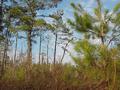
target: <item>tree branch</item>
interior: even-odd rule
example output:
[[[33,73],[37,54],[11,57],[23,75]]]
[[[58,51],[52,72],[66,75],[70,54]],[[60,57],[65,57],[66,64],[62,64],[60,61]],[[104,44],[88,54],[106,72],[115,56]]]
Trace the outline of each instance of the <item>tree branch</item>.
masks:
[[[107,45],[107,48],[113,40],[117,37],[120,36],[120,34],[119,34],[115,36],[110,39]]]

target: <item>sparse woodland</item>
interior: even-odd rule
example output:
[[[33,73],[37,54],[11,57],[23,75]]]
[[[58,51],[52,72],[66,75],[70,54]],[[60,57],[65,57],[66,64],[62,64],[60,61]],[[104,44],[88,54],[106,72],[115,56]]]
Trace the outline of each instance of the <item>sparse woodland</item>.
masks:
[[[104,5],[103,0],[94,0],[95,5],[96,4],[95,8],[92,8],[92,13],[87,11],[83,6],[81,2],[77,4],[71,2],[71,6],[73,10],[72,14],[74,15],[73,19],[67,19],[65,22],[63,18],[64,10],[58,10],[53,13],[45,14],[41,12],[46,10],[50,12],[50,10],[57,7],[64,0],[1,0],[0,3],[0,90],[120,90],[120,2],[115,5],[112,9],[107,9]],[[33,60],[34,53],[32,51],[36,48],[32,46],[39,46],[37,63],[34,63]],[[21,49],[18,56],[18,46],[24,44],[18,41],[24,39],[26,44],[26,50]],[[64,63],[64,58],[67,53],[73,62],[71,63]],[[60,59],[56,54],[60,51],[56,49],[60,44],[63,51]],[[71,44],[74,47],[72,51],[68,48]],[[53,39],[54,43],[50,46],[51,38]],[[14,54],[10,54],[11,48],[14,50]],[[53,20],[50,22],[48,22],[46,18]],[[98,44],[93,42],[99,40]],[[53,46],[53,51],[53,52],[50,51]],[[43,47],[46,50],[43,53]],[[51,52],[54,55],[50,57]],[[51,32],[52,36],[49,34]],[[73,34],[75,33],[80,35]],[[12,48],[14,45],[14,49]],[[44,45],[44,47],[41,46]]]

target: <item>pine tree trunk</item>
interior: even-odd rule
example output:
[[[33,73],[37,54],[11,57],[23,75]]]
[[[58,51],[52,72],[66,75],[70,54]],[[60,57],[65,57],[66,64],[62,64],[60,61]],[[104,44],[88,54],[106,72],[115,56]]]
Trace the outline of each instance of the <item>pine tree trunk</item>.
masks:
[[[32,63],[32,44],[31,35],[31,31],[28,31],[27,40],[27,45],[28,49],[27,56],[27,61],[28,65],[31,65]]]
[[[8,45],[8,39],[6,34],[6,38],[4,44],[4,48],[2,61],[1,70],[1,75],[5,74],[4,73],[4,72],[6,65],[6,61],[7,57],[6,59],[7,55],[7,51]]]
[[[42,64],[44,64],[44,53],[42,53]]]
[[[3,31],[2,24],[3,19],[2,21],[3,13],[3,0],[1,0],[0,5],[0,31],[1,33]],[[3,66],[2,65],[3,62],[1,60],[0,67],[0,78],[2,75],[2,70]]]
[[[101,41],[104,46],[104,38],[105,37],[101,36]]]
[[[16,39],[15,49],[14,58],[14,62],[15,64],[16,56],[17,49],[18,41],[18,34],[17,32]]]
[[[39,65],[41,61],[41,47],[42,41],[41,34],[40,32],[40,36],[39,47]]]
[[[49,64],[48,53],[49,55],[49,41],[48,39],[47,46],[47,64]]]
[[[2,29],[2,25],[3,19],[2,21],[3,15],[3,0],[1,0],[0,5],[0,32],[4,31]]]
[[[54,53],[54,62],[53,62],[55,66],[56,60],[56,55],[57,43],[57,32],[55,35],[55,40]]]

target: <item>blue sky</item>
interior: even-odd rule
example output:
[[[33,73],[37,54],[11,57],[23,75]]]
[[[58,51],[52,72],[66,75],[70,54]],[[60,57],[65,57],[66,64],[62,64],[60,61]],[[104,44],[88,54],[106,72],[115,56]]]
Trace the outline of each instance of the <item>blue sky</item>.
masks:
[[[74,19],[73,12],[73,10],[71,6],[70,5],[71,1],[72,2],[76,4],[81,3],[84,8],[89,12],[92,13],[92,8],[96,6],[95,0],[64,0],[57,6],[59,7],[43,11],[42,10],[38,13],[41,14],[53,14],[51,13],[55,12],[60,9],[64,10],[63,20],[65,23],[68,18],[70,19]],[[120,1],[118,0],[102,0],[104,7],[104,8],[108,8],[110,11],[114,6],[115,5]],[[37,42],[38,40],[37,44],[33,44],[33,57],[37,60],[35,61],[39,61],[36,59],[38,59],[39,45],[39,38],[36,38]],[[21,49],[21,46],[25,51],[26,49],[26,41],[24,40],[19,40],[18,51],[19,53]],[[54,37],[55,36],[51,37],[51,41],[50,46],[51,50],[50,51],[50,57],[54,56],[53,55],[53,51],[52,53],[53,48],[54,44],[53,46],[54,41]],[[57,56],[60,57],[62,52],[63,52],[61,48],[58,46],[57,49],[58,51],[56,52],[58,52]],[[67,54],[64,60],[66,61],[64,62],[69,62],[70,58]],[[45,47],[46,47],[45,44],[46,46],[46,42],[44,42],[42,46]],[[51,20],[46,18],[46,19],[49,23],[50,21]],[[52,32],[50,35],[52,36]],[[68,48],[72,48],[71,46]],[[45,49],[44,51],[46,51]]]

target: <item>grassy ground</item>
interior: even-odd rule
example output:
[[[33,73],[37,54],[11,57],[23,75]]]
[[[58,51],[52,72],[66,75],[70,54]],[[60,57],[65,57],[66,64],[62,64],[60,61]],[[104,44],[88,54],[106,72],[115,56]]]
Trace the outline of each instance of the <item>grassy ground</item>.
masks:
[[[108,85],[113,82],[109,80],[109,82],[105,80],[104,76],[104,72],[101,71],[96,68],[93,68],[85,69],[85,67],[83,73],[82,70],[81,70],[76,67],[69,64],[64,65],[60,64],[56,64],[55,66],[51,65],[43,64],[44,65],[35,64],[30,67],[26,67],[26,65],[12,66],[7,66],[4,74],[0,81],[0,90],[120,90],[118,89],[108,89],[113,86]],[[89,71],[84,71],[86,70],[88,70]],[[119,80],[116,81],[119,82]]]

